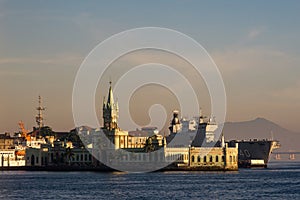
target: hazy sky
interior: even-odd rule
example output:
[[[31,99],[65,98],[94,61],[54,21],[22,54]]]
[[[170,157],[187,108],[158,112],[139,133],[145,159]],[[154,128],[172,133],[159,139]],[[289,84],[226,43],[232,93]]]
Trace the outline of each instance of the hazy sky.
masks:
[[[138,27],[153,26],[171,28],[187,34],[204,46],[219,68],[223,77],[227,94],[227,121],[236,121],[249,120],[258,117],[264,117],[281,125],[286,128],[300,132],[299,120],[300,116],[300,48],[299,1],[179,1],[102,1],[0,1],[0,89],[1,93],[0,108],[0,132],[8,131],[12,132],[18,130],[17,122],[23,120],[27,128],[31,129],[35,123],[34,118],[36,114],[37,96],[42,94],[47,108],[45,123],[55,130],[66,131],[74,127],[72,116],[72,89],[77,70],[85,57],[97,44],[112,35],[125,30]],[[96,108],[100,111],[102,107],[102,97],[106,95],[108,84],[103,86],[105,91],[98,91],[96,101]]]

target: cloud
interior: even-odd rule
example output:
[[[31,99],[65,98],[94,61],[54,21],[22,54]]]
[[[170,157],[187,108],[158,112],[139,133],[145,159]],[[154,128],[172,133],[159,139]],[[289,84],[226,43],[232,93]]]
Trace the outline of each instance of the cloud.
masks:
[[[271,69],[270,74],[276,73],[276,69],[283,69],[287,72],[286,70],[290,68],[294,68],[300,60],[297,56],[292,55],[280,50],[262,46],[253,46],[249,47],[243,46],[244,47],[234,47],[221,51],[216,51],[211,53],[212,57],[223,72],[227,73],[233,73],[241,71],[252,71],[266,69]]]
[[[70,54],[63,54],[59,55],[51,56],[43,56],[32,58],[34,57],[12,57],[0,58],[0,77],[5,78],[6,81],[8,77],[29,77],[33,76],[38,75],[45,70],[47,71],[56,70],[62,70],[65,72],[69,71],[69,74],[72,74],[74,70],[78,68],[83,61],[84,57],[80,55]]]
[[[266,28],[264,27],[256,27],[258,28],[254,28],[249,31],[247,35],[248,40],[249,39],[253,39],[259,37],[264,31],[265,33]]]
[[[0,65],[21,64],[45,64],[60,65],[58,64],[65,65],[69,65],[76,64],[80,63],[83,59],[83,56],[79,55],[71,54],[62,54],[58,55],[55,55],[51,57],[44,56],[38,57],[10,57],[0,58]]]
[[[261,34],[261,30],[254,29],[256,30],[251,30],[248,34],[248,38],[252,39],[255,38]]]

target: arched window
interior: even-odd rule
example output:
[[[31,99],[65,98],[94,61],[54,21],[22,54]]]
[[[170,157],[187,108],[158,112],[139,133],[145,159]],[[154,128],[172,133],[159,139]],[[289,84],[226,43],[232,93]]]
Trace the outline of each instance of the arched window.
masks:
[[[216,155],[216,162],[219,162],[219,157],[220,156]]]
[[[232,162],[232,156],[230,156],[230,162]]]
[[[197,157],[197,162],[200,162],[201,160],[200,156]]]
[[[213,158],[214,157],[210,156],[210,162],[213,162]]]
[[[191,161],[194,162],[195,161],[195,157],[193,155]]]
[[[204,156],[204,162],[207,162],[207,158],[208,157]]]

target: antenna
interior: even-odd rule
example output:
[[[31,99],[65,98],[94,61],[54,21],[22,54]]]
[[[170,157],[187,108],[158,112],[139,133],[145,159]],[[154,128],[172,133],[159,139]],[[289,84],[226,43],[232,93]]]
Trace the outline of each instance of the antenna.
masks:
[[[42,99],[40,95],[38,97],[39,106],[35,109],[37,109],[38,113],[36,117],[36,122],[39,128],[39,130],[44,126],[43,119],[44,121],[43,116],[43,112],[45,109],[46,108],[42,106]]]

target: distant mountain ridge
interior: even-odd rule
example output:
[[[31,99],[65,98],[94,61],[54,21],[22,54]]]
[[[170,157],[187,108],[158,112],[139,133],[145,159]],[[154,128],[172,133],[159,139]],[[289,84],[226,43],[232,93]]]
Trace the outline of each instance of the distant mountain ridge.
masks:
[[[223,130],[226,140],[230,140],[235,139],[239,140],[258,139],[272,139],[279,140],[281,146],[280,151],[287,151],[291,150],[300,151],[300,133],[297,133],[284,128],[275,123],[264,118],[258,118],[249,121],[235,122],[226,122],[224,126]]]

